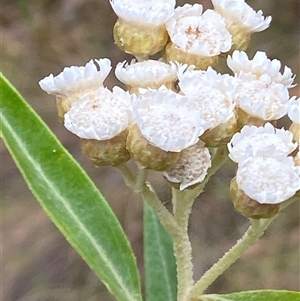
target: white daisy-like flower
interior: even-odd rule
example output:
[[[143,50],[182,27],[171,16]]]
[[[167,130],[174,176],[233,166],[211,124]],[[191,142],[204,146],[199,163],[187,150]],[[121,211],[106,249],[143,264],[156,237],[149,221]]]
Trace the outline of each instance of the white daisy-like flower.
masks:
[[[200,140],[198,143],[182,151],[182,156],[180,161],[173,167],[163,172],[164,177],[169,181],[173,183],[180,183],[179,189],[183,190],[188,187],[198,183],[202,182],[207,174],[207,170],[211,167],[211,157],[208,148],[204,147],[204,143]]]
[[[289,67],[285,66],[282,74],[280,71],[281,67],[281,63],[279,60],[275,59],[272,60],[268,59],[266,53],[258,50],[251,61],[245,52],[241,51],[235,50],[232,55],[227,57],[227,65],[235,74],[237,77],[243,73],[250,73],[256,76],[258,80],[261,76],[268,75],[273,82],[282,84],[288,88],[294,87],[293,82],[295,77]]]
[[[184,73],[178,74],[180,91],[189,97],[189,104],[190,108],[197,112],[199,117],[202,121],[206,131],[206,129],[213,128],[228,121],[234,114],[235,103],[234,99],[235,93],[235,82],[234,78],[228,75],[222,75],[217,73],[216,71],[209,67],[207,71],[192,70],[188,70]]]
[[[132,60],[130,64],[125,61],[118,63],[115,70],[116,77],[122,82],[135,90],[139,88],[148,88],[157,89],[161,86],[164,85],[171,89],[174,82],[177,78],[177,71],[180,69],[186,69],[187,66],[177,64],[172,62],[169,64],[162,61],[152,60],[148,60],[140,62],[136,62],[136,60]]]
[[[295,96],[290,103],[288,109],[288,115],[290,119],[293,123],[298,124],[300,127],[300,98],[296,99]]]
[[[198,55],[204,57],[210,57],[219,55],[222,52],[227,52],[231,47],[231,36],[226,28],[224,19],[218,14],[212,10],[207,10],[202,14],[203,9],[201,4],[196,4],[192,5],[186,4],[182,7],[176,7],[174,15],[166,24],[166,27],[172,43],[186,53]]]
[[[87,94],[81,99],[73,104],[70,110],[65,115],[64,126],[70,131],[79,137],[84,139],[107,140],[114,137],[126,129],[132,120],[131,103],[131,95],[118,87],[114,87],[112,92],[105,88],[100,88],[94,92],[93,98]]]
[[[103,86],[104,81],[108,75],[111,69],[111,61],[106,58],[103,59],[99,59],[91,60],[84,66],[77,66],[65,67],[59,75],[55,76],[51,74],[38,82],[41,88],[41,89],[48,93],[57,96],[63,96],[68,97],[74,94],[80,94],[87,90],[93,90]]]
[[[133,102],[133,111],[135,120],[143,137],[149,141],[154,146],[168,152],[178,152],[198,142],[198,138],[204,131],[201,125],[197,112],[187,106],[188,102],[188,98],[186,96],[180,95],[163,86],[156,90],[140,90],[140,95],[136,96]]]
[[[295,165],[292,157],[287,157],[284,154],[280,157],[268,157],[256,156],[252,155],[246,155],[244,159],[239,162],[236,177],[236,181],[238,186],[247,196],[261,204],[278,204],[292,197],[300,188],[300,167]]]
[[[120,18],[129,22],[147,24],[151,24],[157,26],[164,24],[174,13],[174,9],[176,2],[175,0],[158,0],[154,1],[146,0],[110,0],[110,3],[114,11],[118,16]]]
[[[212,0],[214,7],[215,11],[221,15],[225,20],[227,28],[231,32],[243,31],[245,34],[249,34],[262,31],[269,27],[270,23],[272,19],[271,16],[264,18],[262,10],[256,12],[243,0]]]
[[[283,129],[278,129],[269,123],[264,124],[266,125],[260,127],[252,126],[244,126],[240,132],[235,134],[234,135],[231,140],[228,144],[229,155],[230,159],[237,163],[245,155],[247,151],[251,150],[254,156],[264,156],[275,157],[279,155],[285,154],[287,156],[296,149],[298,143],[293,143],[293,135],[290,131]]]
[[[262,76],[258,80],[253,74],[247,73],[249,74],[241,74],[239,77],[239,83],[237,87],[237,92],[235,98],[237,106],[241,108],[245,112],[249,115],[264,120],[276,120],[282,117],[287,114],[288,107],[289,103],[292,99],[290,99],[288,89],[282,84],[273,82],[268,75]]]

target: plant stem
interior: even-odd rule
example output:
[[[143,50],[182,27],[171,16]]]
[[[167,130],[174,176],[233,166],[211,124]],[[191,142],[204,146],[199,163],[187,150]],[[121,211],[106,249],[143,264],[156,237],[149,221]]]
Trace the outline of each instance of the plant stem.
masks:
[[[194,200],[189,198],[182,198],[182,192],[172,187],[172,193],[173,211],[175,219],[178,225],[182,231],[173,235],[173,239],[174,253],[176,259],[177,267],[177,276],[178,282],[177,301],[184,301],[194,284],[193,275],[192,250],[188,234],[188,223],[189,217]]]
[[[123,177],[126,184],[129,187],[135,192],[141,195],[142,199],[150,205],[154,209],[157,214],[160,221],[163,226],[172,236],[181,232],[181,230],[172,214],[168,211],[159,199],[154,191],[148,183],[145,183],[146,177],[146,171],[140,171],[138,179],[134,176],[126,164],[122,164],[117,167]]]
[[[227,269],[251,246],[263,235],[265,231],[274,219],[276,216],[268,219],[249,220],[251,221],[251,225],[243,236],[229,251],[224,254],[222,258],[216,263],[203,275],[190,292],[186,300],[190,301],[195,300],[200,297],[207,288],[211,284]]]

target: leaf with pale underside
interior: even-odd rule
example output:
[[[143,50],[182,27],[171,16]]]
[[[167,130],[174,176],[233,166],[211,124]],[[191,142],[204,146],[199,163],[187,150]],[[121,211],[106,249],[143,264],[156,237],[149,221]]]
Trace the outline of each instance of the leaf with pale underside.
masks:
[[[101,280],[118,301],[142,301],[139,277],[135,259],[129,243],[117,219],[105,200],[93,183],[80,166],[64,148],[45,124],[30,107],[5,77],[1,73],[0,77],[1,107],[0,115],[1,121],[1,137],[23,176],[29,188],[53,222]]]

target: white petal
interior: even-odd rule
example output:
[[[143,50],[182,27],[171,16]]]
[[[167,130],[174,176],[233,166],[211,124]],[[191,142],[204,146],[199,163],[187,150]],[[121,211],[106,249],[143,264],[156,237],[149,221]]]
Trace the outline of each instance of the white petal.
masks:
[[[278,129],[269,123],[264,124],[266,125],[260,127],[252,126],[244,126],[241,131],[233,136],[231,140],[228,144],[229,156],[234,162],[238,163],[241,157],[245,155],[248,149],[252,149],[251,150],[254,156],[260,155],[261,156],[270,156],[275,157],[283,154],[288,155],[296,149],[298,143],[293,143],[293,135],[290,131],[283,129]]]
[[[186,4],[182,7],[176,7],[174,15],[166,24],[166,27],[172,42],[183,51],[188,53],[206,57],[215,56],[227,51],[231,48],[231,36],[227,30],[223,18],[212,10],[206,10],[202,15],[202,5],[198,4],[191,5]]]
[[[296,191],[300,189],[300,168],[295,166],[292,157],[286,157],[278,158],[270,157],[250,156],[240,162],[237,171],[236,180],[239,188],[244,191],[245,194],[251,198],[262,204],[278,204],[288,199],[294,195]]]
[[[158,0],[154,1],[144,0],[110,0],[110,3],[113,9],[119,18],[130,22],[146,24],[154,26],[158,26],[163,24],[173,15],[174,11],[175,4],[175,0]]]
[[[66,128],[81,138],[88,139],[105,140],[113,138],[127,128],[132,121],[131,100],[129,93],[124,91],[118,87],[114,87],[112,92],[104,88],[100,88],[91,95],[91,93],[87,94],[81,99],[72,105],[71,109],[65,114],[64,123]]]

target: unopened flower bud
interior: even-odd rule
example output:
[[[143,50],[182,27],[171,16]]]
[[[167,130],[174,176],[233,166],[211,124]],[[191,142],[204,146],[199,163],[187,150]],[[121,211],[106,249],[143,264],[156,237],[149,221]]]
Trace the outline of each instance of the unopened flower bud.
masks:
[[[197,69],[202,70],[206,70],[209,66],[213,66],[217,65],[218,61],[218,56],[200,56],[196,54],[188,53],[182,50],[177,46],[171,42],[170,42],[166,45],[165,52],[165,56],[167,61],[176,61],[189,65],[194,65]]]
[[[83,153],[88,156],[94,165],[99,166],[117,166],[128,161],[130,158],[130,154],[126,148],[126,140],[128,132],[127,129],[116,136],[108,140],[101,141],[94,139],[81,139],[81,148]]]
[[[239,130],[237,123],[237,120],[235,114],[234,116],[230,118],[227,122],[220,124],[214,128],[210,129],[209,129],[202,135],[201,136],[201,140],[206,143],[204,144],[208,147],[218,147],[227,144],[235,133]]]
[[[247,195],[238,187],[235,176],[230,183],[230,194],[233,205],[237,212],[238,212],[247,218],[257,219],[264,218],[268,218],[272,217],[277,214],[280,208],[280,204],[261,204],[247,196]]]
[[[119,18],[114,27],[114,39],[119,48],[120,48],[127,53],[130,53],[137,57],[143,58],[147,58],[151,55],[155,54],[164,48],[168,40],[168,35],[165,26],[165,22],[172,16],[174,11],[175,1],[171,0],[150,1],[144,0],[137,1],[131,0],[110,0],[113,9]]]
[[[129,129],[129,133],[127,139],[127,148],[131,154],[132,157],[140,164],[142,168],[154,170],[159,171],[163,171],[173,166],[180,160],[181,156],[181,152],[168,152],[161,149],[152,145],[148,140],[144,138],[139,129],[137,125],[131,125]]]
[[[293,134],[293,140],[295,141],[299,141],[300,139],[300,124],[298,123],[292,123],[289,128],[289,132],[290,130]]]
[[[228,52],[231,53],[235,50],[239,50],[246,51],[250,43],[251,37],[251,35],[250,34],[246,34],[238,28],[230,28],[229,31],[232,36],[232,42],[233,46],[232,46],[230,51]]]
[[[246,125],[251,126],[255,126],[260,127],[258,126],[263,126],[268,122],[274,125],[276,125],[277,121],[275,120],[265,120],[252,115],[246,112],[240,108],[237,108],[236,113],[237,111],[237,124],[238,128],[241,128]]]
[[[156,27],[149,26],[140,24],[132,23],[127,22],[119,18],[116,23],[114,27],[113,33],[115,42],[118,47],[125,52],[133,55],[140,58],[146,58],[150,56],[155,54],[164,48],[168,40],[168,35],[164,25]]]

